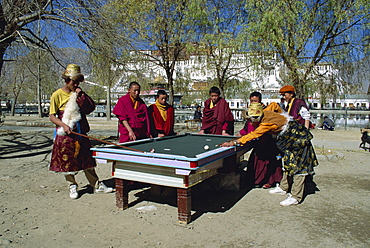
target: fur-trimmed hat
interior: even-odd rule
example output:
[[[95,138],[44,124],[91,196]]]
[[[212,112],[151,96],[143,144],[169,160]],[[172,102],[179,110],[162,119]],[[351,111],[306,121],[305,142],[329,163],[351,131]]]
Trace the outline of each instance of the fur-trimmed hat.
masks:
[[[283,94],[287,92],[295,92],[295,88],[294,87],[290,85],[285,85],[287,86],[283,86],[279,91],[282,95]]]
[[[262,116],[263,114],[263,107],[261,103],[251,103],[248,109],[248,116]]]
[[[62,78],[64,79],[68,79],[68,78],[74,81],[77,81],[82,82],[84,79],[83,73],[82,75],[81,72],[80,66],[79,66],[75,64],[69,64],[66,69],[62,74]]]

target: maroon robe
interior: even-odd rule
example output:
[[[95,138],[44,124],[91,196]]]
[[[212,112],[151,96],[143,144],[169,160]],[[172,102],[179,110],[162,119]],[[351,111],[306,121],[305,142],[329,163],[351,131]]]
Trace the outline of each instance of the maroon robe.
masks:
[[[120,134],[120,143],[130,141],[129,133],[126,127],[122,123],[125,119],[129,124],[135,135],[137,140],[142,139],[149,137],[150,133],[150,127],[148,115],[147,106],[141,98],[136,99],[138,102],[137,107],[135,110],[129,92],[125,96],[120,97],[116,105],[113,110],[113,112],[119,120],[119,125],[118,130]]]
[[[247,135],[249,133],[255,130],[255,127],[251,124],[252,123],[247,121],[244,126],[243,129],[242,128],[239,132],[241,136]]]
[[[302,106],[306,108],[308,111],[308,109],[307,105],[304,100],[294,98],[293,103],[293,104],[291,108],[289,113],[287,113],[295,119],[298,123],[303,125],[305,124],[305,120],[300,116],[299,112]],[[289,105],[292,104],[292,103],[289,103],[286,108],[287,111],[289,109]]]
[[[213,108],[210,108],[211,99],[205,100],[205,105],[203,110],[202,129],[207,134],[215,134],[222,135],[222,130],[227,128],[227,133],[233,136],[234,119],[228,104],[223,98],[219,98],[218,102],[216,104]]]
[[[148,111],[151,125],[151,133],[153,137],[158,137],[158,134],[163,134],[166,136],[175,135],[174,128],[174,109],[171,105],[167,105],[166,110],[167,117],[166,121],[164,121],[156,104],[153,104],[148,107]]]
[[[277,155],[281,154],[280,150],[276,147],[276,140],[268,132],[262,136],[256,141],[255,146],[249,158],[248,162],[247,179],[247,183],[250,185],[256,185],[261,186],[265,184],[269,184],[274,187],[274,184],[280,182],[282,178],[282,164],[280,160],[277,160]]]
[[[91,144],[89,139],[73,134],[69,135],[56,135],[54,142],[51,159],[49,170],[57,172],[74,172],[91,168],[96,166],[96,160],[92,157]],[[86,115],[91,113],[95,108],[95,104],[91,98],[83,92],[81,91],[78,96],[76,101],[80,108],[81,120],[77,122],[72,130],[79,133],[86,134],[90,129],[86,116]],[[57,116],[61,121],[65,111],[58,110]]]
[[[273,184],[280,182],[282,178],[282,166],[281,161],[277,160],[276,156],[280,154],[280,152],[276,145],[276,141],[271,135],[267,133],[260,137],[255,143],[254,148],[248,159],[247,182],[248,185],[256,186],[262,186],[265,184],[269,184],[272,186],[276,186]],[[247,121],[243,129],[241,129],[239,133],[243,136],[255,130],[255,128],[252,123]],[[266,108],[264,105],[264,109]]]

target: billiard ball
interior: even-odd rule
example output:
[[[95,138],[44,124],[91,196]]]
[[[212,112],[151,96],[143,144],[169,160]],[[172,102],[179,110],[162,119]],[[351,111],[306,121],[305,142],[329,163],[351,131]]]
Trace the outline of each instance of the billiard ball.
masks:
[[[150,152],[153,153],[155,152],[155,149],[150,149]]]
[[[208,150],[209,148],[208,144],[207,146],[206,144],[204,147],[204,150]]]

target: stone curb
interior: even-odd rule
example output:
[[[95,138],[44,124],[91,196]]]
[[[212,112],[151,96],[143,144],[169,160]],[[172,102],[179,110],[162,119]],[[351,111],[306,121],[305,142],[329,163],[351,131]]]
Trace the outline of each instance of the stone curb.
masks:
[[[46,127],[54,127],[55,125],[51,123],[35,122],[22,121],[18,121],[14,124],[11,123],[7,123],[7,125],[24,126],[29,126]]]

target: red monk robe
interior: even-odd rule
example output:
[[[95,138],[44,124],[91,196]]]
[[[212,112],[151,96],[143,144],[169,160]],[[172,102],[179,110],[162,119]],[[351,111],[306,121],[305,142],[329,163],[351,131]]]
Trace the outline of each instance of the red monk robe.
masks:
[[[147,106],[141,98],[138,98],[133,102],[128,92],[125,96],[120,97],[116,105],[113,110],[113,112],[119,120],[119,125],[118,130],[120,134],[120,143],[126,142],[130,141],[129,133],[126,127],[122,123],[125,119],[129,124],[133,131],[135,135],[137,140],[141,139],[148,138],[150,134],[150,127],[148,115]]]
[[[153,104],[148,107],[148,111],[151,125],[151,133],[153,137],[158,137],[159,134],[164,134],[164,136],[166,136],[175,135],[174,128],[174,109],[171,105],[167,104],[166,105],[160,104],[157,99],[156,104]],[[165,112],[163,117],[161,111]]]
[[[222,135],[222,130],[226,130],[227,134],[234,135],[234,124],[233,126],[234,119],[228,104],[223,98],[219,98],[218,102],[216,104],[213,108],[210,108],[211,99],[206,100],[203,112],[202,127],[201,129],[207,134],[215,134]]]
[[[75,172],[95,167],[96,163],[92,156],[90,140],[86,138],[72,134],[68,135],[56,135],[53,147],[49,170],[57,172]],[[73,131],[84,134],[90,131],[90,127],[86,118],[86,115],[92,112],[95,108],[95,103],[87,94],[82,91],[79,92],[76,101],[79,107],[81,118],[73,129]],[[50,111],[50,114],[56,114],[58,119],[62,120],[64,112],[64,110],[60,110],[63,104],[60,100],[63,94],[67,95],[70,94],[65,92],[61,89],[54,92],[51,98],[50,104],[54,106]]]

